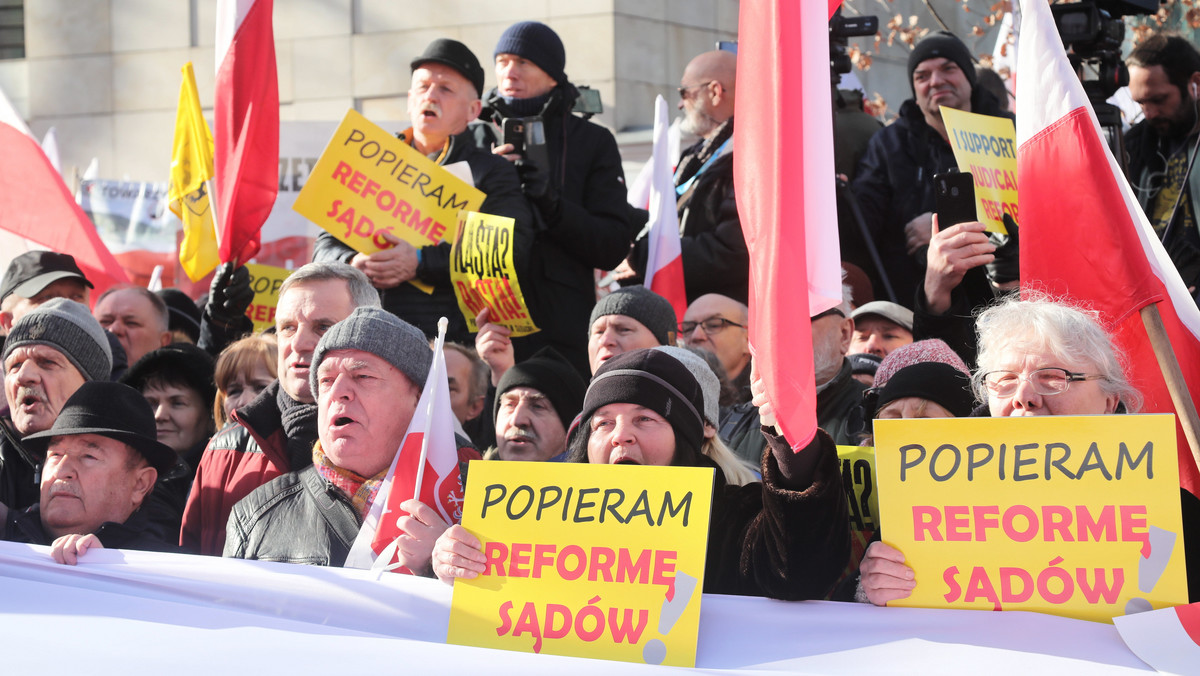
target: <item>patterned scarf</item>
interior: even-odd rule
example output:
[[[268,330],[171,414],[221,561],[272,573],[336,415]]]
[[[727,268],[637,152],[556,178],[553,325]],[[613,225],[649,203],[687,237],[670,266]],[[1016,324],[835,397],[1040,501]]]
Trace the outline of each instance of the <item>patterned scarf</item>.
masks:
[[[346,495],[351,501],[361,518],[365,518],[366,514],[380,487],[387,470],[382,471],[373,477],[365,478],[351,471],[338,467],[332,463],[322,451],[320,441],[316,441],[313,448],[313,463],[318,474]]]

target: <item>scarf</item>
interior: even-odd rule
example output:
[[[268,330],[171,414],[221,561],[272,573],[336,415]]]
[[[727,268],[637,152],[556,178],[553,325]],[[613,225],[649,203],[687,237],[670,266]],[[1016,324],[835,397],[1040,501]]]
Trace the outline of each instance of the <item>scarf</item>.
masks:
[[[365,478],[353,472],[336,466],[327,457],[322,450],[319,441],[314,444],[312,451],[312,460],[318,474],[348,497],[361,518],[365,518],[372,502],[377,494],[387,470],[382,471],[373,477]]]
[[[296,471],[310,464],[312,447],[317,440],[317,405],[302,403],[291,398],[280,386],[276,394],[276,403],[281,415],[282,429],[286,437],[287,454],[290,471]]]

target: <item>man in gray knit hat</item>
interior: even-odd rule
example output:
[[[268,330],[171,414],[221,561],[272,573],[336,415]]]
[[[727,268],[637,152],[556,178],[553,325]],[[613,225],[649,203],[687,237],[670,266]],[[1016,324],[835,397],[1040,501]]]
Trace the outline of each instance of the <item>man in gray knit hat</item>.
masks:
[[[51,428],[64,403],[85,381],[107,381],[112,367],[112,354],[102,328],[84,305],[64,298],[56,298],[41,305],[26,314],[14,324],[4,344],[1,360],[4,368],[4,389],[10,416],[0,421],[0,504],[13,509],[25,509],[39,500],[38,470],[43,458],[22,447],[20,439]]]
[[[314,352],[310,370],[310,387],[317,399],[319,440],[313,449],[313,466],[278,477],[235,504],[227,526],[224,556],[334,566],[343,565],[363,520],[407,431],[429,371],[433,354],[421,331],[387,311],[373,307],[360,307],[325,333]],[[401,506],[409,513],[401,518],[401,562],[414,572],[427,571],[435,537],[448,527],[432,508],[414,499]],[[472,448],[459,449],[460,460],[480,458]]]

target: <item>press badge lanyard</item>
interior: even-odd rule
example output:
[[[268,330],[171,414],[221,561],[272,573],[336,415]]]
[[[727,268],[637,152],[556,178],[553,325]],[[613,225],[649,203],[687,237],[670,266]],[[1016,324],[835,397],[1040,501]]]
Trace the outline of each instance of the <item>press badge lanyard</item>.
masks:
[[[695,174],[682,184],[676,187],[677,196],[682,196],[690,187],[693,182],[710,167],[713,163],[727,152],[727,148],[733,142],[733,137],[727,139],[699,169]]]

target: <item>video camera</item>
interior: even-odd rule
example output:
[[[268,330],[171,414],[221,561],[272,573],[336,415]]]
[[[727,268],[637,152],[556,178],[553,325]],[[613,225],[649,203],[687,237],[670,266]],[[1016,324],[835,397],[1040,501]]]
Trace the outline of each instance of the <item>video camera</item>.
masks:
[[[1059,34],[1065,46],[1070,49],[1073,64],[1077,67],[1085,63],[1095,66],[1097,79],[1084,81],[1085,88],[1093,102],[1106,100],[1128,83],[1128,73],[1121,58],[1121,48],[1125,35],[1125,24],[1122,17],[1128,15],[1153,14],[1158,10],[1158,0],[1084,0],[1071,4],[1054,4],[1051,8]]]
[[[878,31],[879,22],[878,17],[871,15],[865,15],[849,18],[843,16],[840,6],[829,21],[830,64],[832,81],[836,87],[841,75],[852,71],[852,62],[847,52],[848,44],[848,38],[870,36],[875,35]]]

